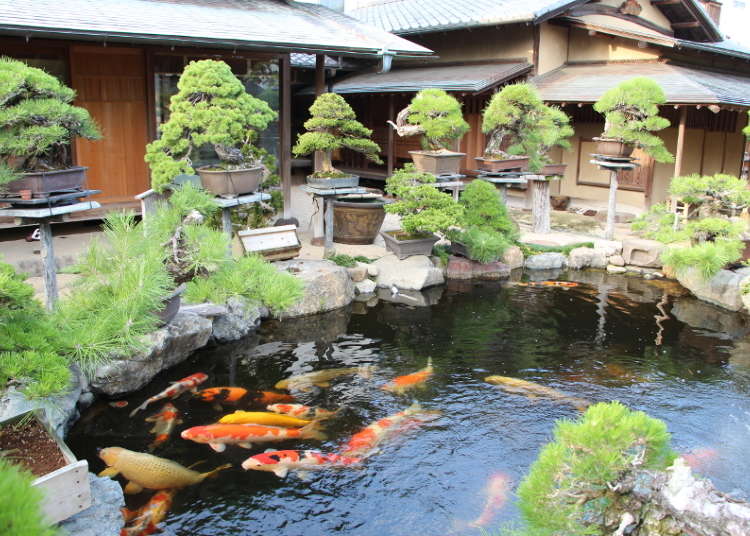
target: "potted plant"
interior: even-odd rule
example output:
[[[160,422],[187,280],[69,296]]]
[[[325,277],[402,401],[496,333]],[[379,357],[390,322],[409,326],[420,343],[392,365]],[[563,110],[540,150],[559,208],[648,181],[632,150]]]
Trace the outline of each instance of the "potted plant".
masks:
[[[71,166],[71,156],[70,145],[76,137],[94,140],[101,138],[95,123],[85,109],[71,105],[75,97],[75,91],[67,87],[56,78],[37,68],[31,67],[20,61],[7,58],[0,58],[0,71],[3,81],[0,91],[0,130],[3,134],[0,138],[0,192],[16,196],[45,196],[55,192],[81,188],[85,181],[86,167]]]
[[[653,133],[670,126],[669,120],[659,116],[659,105],[666,103],[666,97],[661,87],[654,80],[644,77],[637,77],[626,81],[607,91],[594,105],[594,109],[605,116],[605,127],[602,136],[597,139],[597,153],[614,158],[629,158],[635,147],[640,148],[658,162],[667,163],[675,161],[673,155],[665,148],[663,140]]]
[[[371,195],[366,197],[344,197],[336,199],[333,203],[334,210],[333,217],[334,224],[333,237],[335,242],[347,244],[372,244],[376,237],[385,217],[384,200],[378,196]]]
[[[214,149],[219,163],[198,167],[197,172],[204,188],[215,195],[234,196],[256,191],[266,171],[260,151],[253,143],[261,131],[278,117],[266,102],[247,93],[242,83],[225,62],[213,60],[191,61],[178,81],[178,93],[171,98],[169,120],[160,127],[161,137],[147,146],[145,160],[150,165],[152,189],[161,193],[179,174],[195,175],[192,159],[203,146],[207,145]]]
[[[400,136],[422,135],[422,151],[409,151],[417,170],[435,175],[459,173],[461,160],[466,155],[449,148],[469,130],[469,125],[463,118],[460,102],[443,90],[427,89],[417,93],[408,106],[398,114],[397,123],[389,122]]]
[[[433,233],[444,233],[451,227],[459,224],[464,207],[454,202],[451,195],[441,192],[430,184],[436,182],[433,174],[416,171],[414,164],[407,164],[404,168],[396,171],[386,182],[386,192],[396,196],[399,200],[386,206],[384,211],[401,216],[401,230],[395,231],[381,232],[388,250],[392,252],[401,259],[414,255],[429,255],[434,244],[440,237]]]
[[[305,133],[300,135],[293,151],[297,156],[315,153],[321,155],[313,173],[307,177],[307,183],[312,187],[324,189],[342,187],[353,187],[359,185],[359,177],[336,170],[332,162],[332,152],[346,148],[362,153],[370,160],[379,164],[383,162],[378,155],[380,147],[369,139],[373,132],[357,121],[355,113],[343,97],[334,93],[325,93],[318,96],[310,108],[311,118],[304,123]]]

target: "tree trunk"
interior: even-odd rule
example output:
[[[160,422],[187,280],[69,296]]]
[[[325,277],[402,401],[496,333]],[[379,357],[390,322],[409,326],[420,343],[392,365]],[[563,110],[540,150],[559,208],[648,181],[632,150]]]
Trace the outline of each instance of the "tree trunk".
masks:
[[[529,185],[532,189],[532,203],[533,233],[550,233],[550,210],[549,181],[542,176],[537,175],[535,176],[528,176]]]
[[[315,156],[316,160],[320,162],[320,167],[319,171],[329,173],[335,171],[332,162],[332,151],[316,151]]]
[[[608,204],[607,220],[606,224],[605,237],[608,240],[614,240],[614,232],[616,217],[616,198],[618,186],[618,172],[614,170],[610,170],[610,182]]]

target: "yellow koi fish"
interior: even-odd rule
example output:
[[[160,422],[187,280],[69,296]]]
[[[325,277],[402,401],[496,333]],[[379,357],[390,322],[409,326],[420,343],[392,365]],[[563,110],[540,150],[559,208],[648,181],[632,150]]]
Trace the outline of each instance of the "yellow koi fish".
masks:
[[[275,403],[266,406],[267,410],[278,414],[294,416],[302,419],[309,418],[316,420],[322,420],[330,418],[336,414],[338,410],[336,411],[325,410],[325,409],[298,404]]]
[[[155,423],[150,432],[156,435],[155,439],[148,447],[153,450],[167,441],[173,432],[176,425],[183,422],[180,418],[179,410],[172,404],[168,402],[162,408],[159,412],[145,419],[146,422],[153,422]]]
[[[203,473],[198,472],[167,459],[154,456],[150,454],[131,451],[120,447],[109,447],[101,450],[98,455],[108,467],[98,474],[101,476],[114,476],[121,474],[129,481],[124,489],[125,493],[132,494],[140,493],[144,488],[156,490],[180,488],[199,483],[225,469],[230,468],[231,464],[222,465],[211,471]]]
[[[315,387],[325,388],[331,385],[330,381],[340,376],[357,374],[368,379],[377,368],[371,365],[366,366],[328,369],[301,374],[280,381],[275,384],[276,389],[294,390],[301,391],[308,391]]]
[[[432,376],[433,372],[432,360],[429,358],[426,367],[416,372],[406,375],[398,376],[380,388],[398,394],[402,394],[411,389],[423,387],[426,381]]]
[[[538,397],[548,398],[571,404],[580,411],[584,411],[590,405],[589,401],[583,399],[572,397],[553,388],[548,387],[529,381],[505,376],[493,375],[485,378],[486,382],[496,385],[508,393],[523,395],[531,399]]]
[[[219,424],[254,424],[283,427],[286,428],[303,427],[311,423],[311,420],[302,419],[290,416],[267,412],[255,412],[238,410],[231,414],[226,415],[219,420]]]

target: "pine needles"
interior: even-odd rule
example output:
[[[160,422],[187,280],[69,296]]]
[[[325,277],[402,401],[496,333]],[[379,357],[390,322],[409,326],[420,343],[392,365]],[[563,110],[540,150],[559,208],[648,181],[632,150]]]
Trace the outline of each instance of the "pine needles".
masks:
[[[0,456],[0,495],[3,499],[3,503],[0,509],[0,534],[18,536],[55,536],[59,534],[59,530],[44,521],[40,506],[43,491],[30,485],[35,478],[28,472]]]

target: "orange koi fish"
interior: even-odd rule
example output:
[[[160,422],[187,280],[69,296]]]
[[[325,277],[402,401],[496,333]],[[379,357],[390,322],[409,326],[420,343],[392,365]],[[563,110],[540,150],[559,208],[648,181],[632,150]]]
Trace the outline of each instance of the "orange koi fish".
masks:
[[[223,452],[227,445],[237,445],[243,448],[251,448],[253,443],[277,442],[292,439],[308,439],[325,440],[326,436],[318,430],[318,422],[313,422],[301,428],[285,428],[252,424],[216,424],[193,427],[182,431],[181,438],[208,445],[217,452]]]
[[[223,404],[235,404],[242,400],[248,393],[248,390],[240,387],[214,387],[210,388],[204,389],[195,393],[195,397],[204,402],[212,402],[212,405],[215,410],[220,411]]]
[[[579,283],[567,281],[557,281],[547,280],[549,281],[533,282],[520,282],[516,283],[517,286],[532,287],[554,287],[571,288],[578,287]]]
[[[126,523],[125,527],[121,529],[120,536],[146,536],[154,533],[158,531],[157,525],[163,521],[171,507],[176,490],[163,490],[155,493],[147,503],[142,507],[135,511],[123,507],[121,510]]]
[[[158,413],[146,418],[145,421],[155,423],[150,432],[156,434],[154,441],[149,445],[149,449],[153,450],[167,441],[171,435],[176,425],[182,423],[178,409],[171,403],[167,402]]]
[[[258,392],[251,393],[249,397],[253,405],[265,406],[269,404],[295,402],[295,397],[289,394],[272,391],[256,391]]]
[[[407,409],[377,421],[352,436],[343,449],[342,455],[348,457],[364,457],[372,454],[380,443],[401,431],[410,424],[418,424],[432,419],[438,412],[430,412],[423,410],[419,404],[416,402]]]
[[[266,406],[267,410],[278,414],[291,416],[299,418],[311,418],[317,420],[322,420],[330,418],[338,412],[336,411],[331,411],[320,408],[312,407],[300,404],[271,404]]]
[[[510,490],[511,478],[507,475],[498,471],[489,477],[485,490],[486,499],[483,510],[479,517],[469,524],[474,527],[483,527],[488,525],[505,504]]]
[[[416,372],[406,375],[398,376],[380,388],[397,394],[402,394],[411,389],[423,387],[425,383],[433,373],[432,358],[428,358],[427,366]]]
[[[702,448],[697,448],[682,456],[688,466],[693,469],[696,470],[701,468],[708,464],[717,458],[718,454],[718,450],[710,447],[706,447]]]
[[[124,400],[119,400],[121,401],[115,401],[109,402],[109,406],[113,407],[118,409],[127,407],[128,406],[128,402]]]
[[[296,470],[302,478],[306,471],[334,467],[353,465],[361,462],[360,458],[345,457],[335,454],[324,454],[320,452],[311,450],[282,450],[280,451],[271,451],[249,457],[242,464],[243,469],[270,472],[281,478],[285,477],[290,470]]]
[[[137,412],[146,408],[149,404],[166,398],[175,399],[185,392],[190,391],[194,393],[197,391],[197,386],[206,381],[208,377],[205,373],[199,372],[172,383],[169,387],[160,393],[149,398],[142,404],[136,408],[129,414],[132,418]]]

